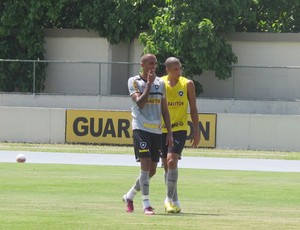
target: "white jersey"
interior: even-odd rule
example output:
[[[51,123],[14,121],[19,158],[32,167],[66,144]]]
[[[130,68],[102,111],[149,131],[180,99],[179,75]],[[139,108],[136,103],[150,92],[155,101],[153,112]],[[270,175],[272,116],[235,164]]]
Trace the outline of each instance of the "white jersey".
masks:
[[[165,97],[165,86],[163,81],[158,77],[156,77],[154,82],[151,87],[147,103],[145,105],[141,110],[133,99],[132,109],[132,130],[138,129],[146,131],[153,133],[162,134],[161,126],[162,128],[161,119],[161,99]],[[142,79],[140,75],[138,75],[129,78],[128,83],[128,87],[130,95],[137,92],[143,93],[146,86],[146,81]]]

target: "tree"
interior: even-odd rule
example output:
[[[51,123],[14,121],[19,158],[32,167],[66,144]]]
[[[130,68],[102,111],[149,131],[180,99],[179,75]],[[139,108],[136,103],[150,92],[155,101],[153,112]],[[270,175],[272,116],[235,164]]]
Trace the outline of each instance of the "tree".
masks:
[[[80,27],[96,31],[98,32],[101,37],[106,37],[108,41],[112,44],[117,44],[121,42],[131,42],[142,31],[148,30],[149,26],[148,23],[151,18],[155,15],[157,10],[164,5],[162,0],[154,0],[150,1],[146,0],[138,0],[140,1],[132,0],[117,0],[113,1],[109,0],[102,0],[100,1],[93,1],[89,4],[85,4],[80,16],[80,21],[76,24],[80,25]]]
[[[1,58],[4,59],[35,60],[44,59],[44,46],[43,23],[47,14],[48,9],[54,9],[50,1],[35,1],[3,1],[0,10],[1,15],[0,34],[1,41],[0,44]],[[1,62],[0,69],[0,90],[5,91],[12,91],[33,92],[33,67],[31,63],[21,62]],[[35,86],[38,93],[44,89],[45,71],[45,63],[35,65]]]
[[[169,56],[174,56],[178,57],[182,60],[184,67],[184,73],[191,78],[196,75],[201,75],[203,70],[211,70],[215,71],[217,77],[221,79],[228,79],[231,75],[231,64],[237,62],[237,57],[233,52],[230,45],[226,42],[225,35],[230,32],[234,32],[234,28],[239,16],[243,14],[245,9],[247,9],[247,5],[244,0],[239,1],[233,0],[224,2],[218,1],[191,0],[187,1],[173,0],[168,0],[166,8],[160,10],[159,15],[150,21],[151,28],[150,31],[145,32],[140,35],[140,39],[145,46],[145,52],[151,52],[158,56],[159,61],[163,61]],[[196,82],[197,94],[202,91],[201,85]]]
[[[151,29],[141,34],[140,39],[145,46],[144,52],[150,52],[156,54],[161,63],[169,56],[175,56],[180,58],[184,65],[184,73],[192,79],[196,75],[201,75],[203,70],[212,70],[219,79],[226,79],[231,77],[231,65],[237,62],[238,58],[233,52],[231,46],[227,43],[226,34],[237,31],[260,32],[299,32],[300,28],[300,15],[299,0],[255,0],[251,1],[239,0],[229,0],[225,1],[215,0],[210,1],[200,0],[189,0],[185,1],[175,0],[166,0],[166,7],[161,9],[156,17],[150,21]],[[202,90],[200,83],[195,81],[198,95]]]
[[[296,33],[300,31],[300,0],[253,0],[250,5],[248,14],[243,17],[241,17],[236,25],[236,31],[241,32],[268,32],[291,33]]]
[[[184,65],[186,75],[191,78],[201,74],[203,70],[213,70],[219,79],[228,79],[231,75],[231,65],[238,61],[226,39],[226,34],[237,31],[258,32],[300,32],[300,0],[208,0],[151,0],[58,0],[54,1],[50,0],[37,1],[33,0],[1,0],[0,5],[0,59],[44,60],[44,41],[43,28],[78,28],[97,31],[101,37],[106,37],[111,44],[117,44],[121,42],[131,42],[134,38],[139,37],[145,46],[145,52],[151,52],[156,54],[161,63],[169,56],[176,56],[180,58]],[[27,63],[12,63],[0,62],[0,91],[17,91],[32,92],[33,68]],[[36,91],[41,92],[44,88],[45,72],[46,65],[39,63],[36,68]],[[199,93],[201,89],[199,82],[195,82]]]

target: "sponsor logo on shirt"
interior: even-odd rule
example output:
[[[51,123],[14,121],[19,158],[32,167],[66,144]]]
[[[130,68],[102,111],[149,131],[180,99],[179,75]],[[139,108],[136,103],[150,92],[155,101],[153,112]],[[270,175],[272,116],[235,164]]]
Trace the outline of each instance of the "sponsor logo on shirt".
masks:
[[[168,105],[169,106],[183,106],[184,104],[185,103],[180,101],[174,102],[170,102],[169,100]]]
[[[184,125],[185,124],[181,121],[179,122],[178,122],[171,124],[172,129],[173,128],[176,127],[180,127]]]
[[[160,104],[161,103],[161,99],[157,98],[149,98],[147,102],[149,104]]]
[[[153,129],[160,129],[161,127],[161,125],[157,124],[153,124],[145,123],[142,125],[146,128]]]

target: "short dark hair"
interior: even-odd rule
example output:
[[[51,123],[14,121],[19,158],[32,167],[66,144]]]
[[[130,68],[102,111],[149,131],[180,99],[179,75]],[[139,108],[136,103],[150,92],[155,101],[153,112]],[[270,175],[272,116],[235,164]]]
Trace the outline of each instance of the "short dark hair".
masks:
[[[180,64],[181,66],[181,63],[179,59],[175,57],[170,57],[166,59],[165,64],[166,67],[169,67],[174,64]]]
[[[153,57],[156,58],[156,56],[154,54],[149,53],[142,55],[142,56],[140,60],[140,63],[144,63],[149,57]]]

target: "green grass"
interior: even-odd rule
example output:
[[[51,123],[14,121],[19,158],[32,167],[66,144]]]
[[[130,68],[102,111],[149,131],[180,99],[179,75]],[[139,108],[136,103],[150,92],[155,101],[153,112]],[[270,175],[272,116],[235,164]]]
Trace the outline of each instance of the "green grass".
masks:
[[[284,173],[210,170],[180,169],[179,186],[179,192],[182,209],[182,214],[175,215],[165,214],[163,208],[163,202],[165,195],[165,187],[163,183],[163,169],[158,168],[157,174],[151,181],[151,201],[156,210],[156,216],[145,216],[142,211],[140,193],[135,200],[136,211],[132,214],[126,213],[124,204],[121,200],[122,195],[131,187],[139,172],[139,167],[86,166],[82,165],[61,165],[0,163],[0,229],[115,229],[215,229],[246,230],[257,229],[300,229],[300,192],[299,173]]]
[[[86,153],[84,154],[93,153],[122,154],[133,154],[133,146],[120,146],[100,145],[66,144],[41,144],[19,143],[0,143],[0,150],[32,151],[55,152]],[[300,160],[300,152],[294,152],[272,151],[262,151],[240,150],[218,149],[196,148],[185,148],[183,153],[185,156],[202,157],[215,157],[238,158],[244,158],[267,159],[275,159],[296,160]]]

